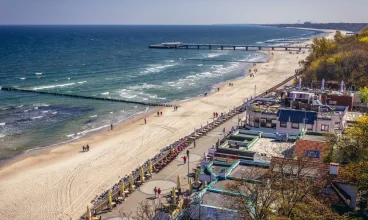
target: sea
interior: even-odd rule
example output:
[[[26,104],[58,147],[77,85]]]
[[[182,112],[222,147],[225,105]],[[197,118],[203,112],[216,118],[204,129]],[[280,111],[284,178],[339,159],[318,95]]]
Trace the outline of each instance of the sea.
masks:
[[[66,26],[0,26],[0,86],[5,87],[14,86],[27,89],[110,98],[159,103],[166,103],[194,98],[212,90],[216,84],[245,76],[252,62],[262,62],[268,59],[266,54],[254,51],[236,50],[181,49],[176,50],[164,49],[149,49],[148,45],[166,42],[246,44],[255,45],[278,45],[279,40],[296,40],[321,35],[318,31],[250,25],[213,25],[147,26],[143,25],[131,26]],[[110,124],[124,121],[135,115],[152,110],[151,107],[132,104],[62,97],[31,93],[0,91],[0,160],[4,160],[34,149],[39,149],[77,139],[91,132],[107,128]]]

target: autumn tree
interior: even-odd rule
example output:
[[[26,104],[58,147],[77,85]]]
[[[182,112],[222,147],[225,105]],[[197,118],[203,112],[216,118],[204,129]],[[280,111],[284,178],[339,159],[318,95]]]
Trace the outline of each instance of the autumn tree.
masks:
[[[366,106],[368,106],[368,87],[364,87],[360,89],[358,93],[363,103],[365,103]]]
[[[340,32],[342,31],[337,30],[334,36],[334,40],[337,42],[341,42],[344,38],[344,35]]]
[[[270,219],[278,220],[303,219],[322,219],[320,220],[345,219],[332,211],[326,202],[321,200],[321,193],[328,181],[327,172],[323,167],[318,166],[318,162],[305,158],[300,158],[296,160],[280,158],[273,158],[269,171],[264,175],[259,178],[259,171],[248,172],[244,173],[244,177],[227,185],[228,189],[237,192],[242,196],[231,197],[234,205],[230,208],[234,208],[247,219],[263,220]],[[251,182],[250,180],[256,178],[260,183]]]

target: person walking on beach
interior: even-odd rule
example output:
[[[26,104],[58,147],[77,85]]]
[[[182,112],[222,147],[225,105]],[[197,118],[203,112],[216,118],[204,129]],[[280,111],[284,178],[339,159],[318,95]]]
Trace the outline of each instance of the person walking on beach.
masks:
[[[144,118],[144,122],[146,125],[147,120],[146,122],[146,118]]]
[[[113,124],[111,124],[110,128],[111,126],[111,130],[113,130]]]
[[[162,110],[160,113],[161,113],[161,117],[163,113],[162,114]]]
[[[155,198],[156,200],[157,191],[157,187],[154,187],[154,190]]]
[[[218,86],[217,90],[219,91],[220,89]]]
[[[185,155],[183,158],[184,164],[186,164],[187,157]]]
[[[89,147],[88,143],[86,147],[87,151],[89,151]]]
[[[194,149],[196,146],[196,141],[194,139],[193,143]],[[187,152],[188,154],[188,151]]]
[[[160,116],[160,114],[161,113],[157,112],[157,116]]]
[[[160,198],[161,190],[159,187],[157,190],[158,198]]]
[[[85,146],[82,147],[83,153],[85,150]]]

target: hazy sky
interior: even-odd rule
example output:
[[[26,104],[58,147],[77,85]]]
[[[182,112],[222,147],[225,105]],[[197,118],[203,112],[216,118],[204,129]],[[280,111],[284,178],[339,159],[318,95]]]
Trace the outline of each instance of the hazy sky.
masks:
[[[193,24],[266,23],[295,23],[299,20],[303,22],[305,21],[320,22],[368,22],[368,0],[0,0],[0,24]]]

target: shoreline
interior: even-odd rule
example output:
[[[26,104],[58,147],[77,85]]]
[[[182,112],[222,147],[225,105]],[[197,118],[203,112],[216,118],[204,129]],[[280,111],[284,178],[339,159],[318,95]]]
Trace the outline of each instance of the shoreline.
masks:
[[[5,167],[12,164],[29,157],[40,155],[47,154],[55,148],[61,147],[64,145],[73,143],[103,132],[106,132],[110,130],[110,125],[109,124],[99,127],[101,128],[95,128],[91,130],[93,131],[88,131],[83,135],[77,138],[63,141],[59,143],[33,148],[23,151],[19,152],[15,155],[3,158],[0,159],[0,171]],[[159,111],[167,107],[160,106],[154,107],[146,112],[138,112],[114,124],[114,127],[120,124],[126,123],[133,119],[137,117],[143,120],[143,116],[152,113]],[[208,95],[210,95],[215,92],[216,88],[220,88],[226,86],[226,84],[232,81],[247,77],[248,77],[248,72],[243,75],[230,80],[222,81],[218,83],[213,85],[211,90],[207,91]],[[166,104],[180,105],[182,103],[188,102],[203,97],[203,94],[199,94],[199,95],[185,99],[181,100],[175,100],[165,103]],[[260,50],[259,53],[263,53],[267,55],[267,57],[265,60],[253,62],[249,61],[244,63],[251,68],[251,63],[255,63],[259,64],[264,63],[268,63],[270,57],[266,54],[266,50]],[[86,131],[80,131],[81,133]]]
[[[26,216],[32,217],[42,213],[43,218],[52,219],[61,213],[67,213],[76,219],[93,198],[93,194],[99,194],[114,185],[118,179],[127,174],[169,144],[190,133],[196,128],[210,120],[214,111],[224,112],[243,102],[245,98],[252,96],[255,85],[258,94],[282,81],[290,75],[294,75],[294,71],[298,66],[296,57],[306,57],[307,53],[298,56],[284,51],[275,51],[275,56],[270,56],[267,63],[257,64],[256,68],[261,70],[253,77],[245,76],[232,80],[222,82],[214,86],[220,88],[220,92],[210,92],[207,97],[200,96],[187,100],[173,102],[181,105],[178,111],[172,111],[172,108],[163,107],[155,108],[145,113],[136,115],[127,120],[115,125],[114,130],[104,129],[93,134],[89,134],[69,143],[47,148],[36,155],[25,155],[4,165],[0,165],[0,188],[7,189],[0,193],[0,201],[7,207],[16,202],[21,207],[28,207],[12,212],[11,206],[6,210],[9,216],[15,219],[22,219]],[[86,142],[91,145],[91,152],[85,153],[78,153]],[[157,118],[155,111],[164,111],[163,116]],[[145,126],[142,121],[146,116],[149,122]],[[234,87],[227,87],[229,81],[234,82]],[[48,193],[48,198],[41,197],[44,192]],[[41,210],[52,210],[56,212],[44,212]],[[39,207],[42,203],[46,207]],[[32,209],[32,215],[28,212]]]

